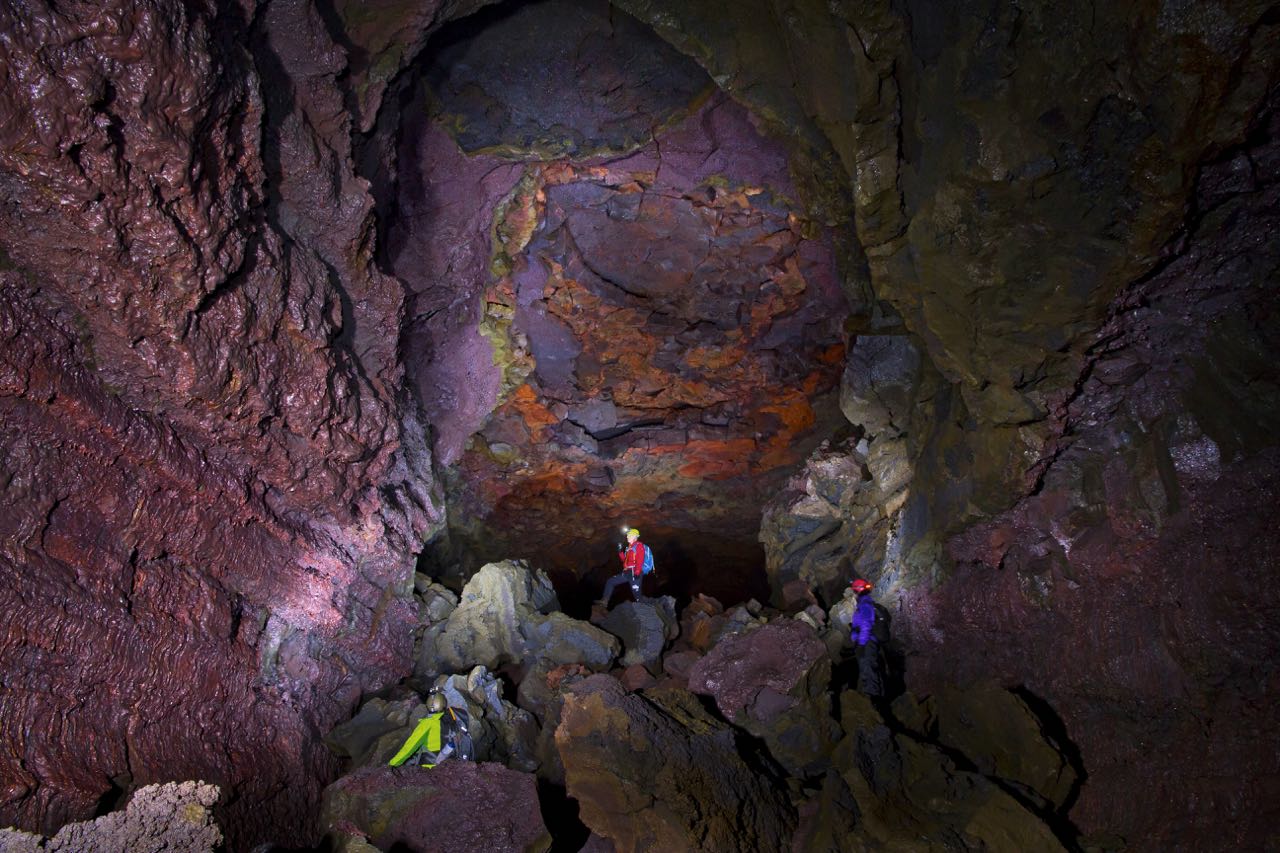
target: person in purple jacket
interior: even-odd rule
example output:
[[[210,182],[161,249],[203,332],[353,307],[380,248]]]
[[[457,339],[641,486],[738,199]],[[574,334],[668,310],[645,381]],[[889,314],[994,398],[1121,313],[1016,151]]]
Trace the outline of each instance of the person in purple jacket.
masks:
[[[879,697],[884,694],[882,671],[882,653],[879,640],[884,636],[884,626],[877,625],[878,617],[875,603],[870,594],[874,585],[862,578],[857,578],[850,585],[857,597],[857,606],[852,619],[851,639],[854,645],[858,663],[858,690],[868,696]]]

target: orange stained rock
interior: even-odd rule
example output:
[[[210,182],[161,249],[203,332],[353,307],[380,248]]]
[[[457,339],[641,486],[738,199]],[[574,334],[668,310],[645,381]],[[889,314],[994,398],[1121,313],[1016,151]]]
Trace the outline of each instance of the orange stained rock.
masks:
[[[534,473],[523,481],[521,492],[525,495],[571,494],[582,491],[581,478],[587,473],[584,464],[565,464],[557,466],[552,463]]]
[[[798,464],[801,460],[789,441],[785,442],[776,441],[770,444],[770,449],[759,458],[755,467],[755,471],[765,471],[789,465]]]
[[[526,383],[518,387],[514,393],[510,403],[518,412],[530,431],[533,441],[543,441],[545,429],[559,422],[558,418],[548,410],[546,406],[539,402],[537,393]]]
[[[733,346],[725,347],[716,347],[694,347],[684,354],[684,362],[692,368],[700,370],[725,370],[738,365],[745,359],[745,348]]]
[[[786,259],[783,270],[775,272],[772,278],[780,287],[784,295],[788,297],[795,297],[805,292],[807,283],[799,268],[798,260],[794,254]]]
[[[755,441],[749,438],[738,438],[721,441],[707,440],[691,441],[679,448],[681,457],[689,460],[676,470],[684,477],[718,480],[748,473],[752,467],[751,462],[757,448]]]
[[[792,389],[781,392],[781,401],[759,407],[760,411],[777,415],[785,428],[779,433],[779,437],[789,440],[796,435],[812,427],[816,421],[815,413],[805,394]],[[807,387],[814,374],[806,378],[806,392],[811,393]]]
[[[818,352],[817,357],[818,361],[824,364],[831,365],[838,365],[844,362],[846,355],[846,347],[842,344],[834,344]]]

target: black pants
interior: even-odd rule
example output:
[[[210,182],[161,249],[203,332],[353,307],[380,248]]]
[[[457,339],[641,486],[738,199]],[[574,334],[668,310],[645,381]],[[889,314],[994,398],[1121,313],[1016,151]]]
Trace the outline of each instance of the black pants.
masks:
[[[870,697],[880,697],[884,695],[883,673],[884,669],[884,660],[878,643],[872,638],[866,644],[856,648],[858,667],[858,691]]]
[[[632,591],[634,600],[638,601],[640,597],[641,577],[633,575],[630,571],[625,570],[609,578],[606,582],[602,595],[602,599],[607,605],[615,589],[623,583],[629,583]]]

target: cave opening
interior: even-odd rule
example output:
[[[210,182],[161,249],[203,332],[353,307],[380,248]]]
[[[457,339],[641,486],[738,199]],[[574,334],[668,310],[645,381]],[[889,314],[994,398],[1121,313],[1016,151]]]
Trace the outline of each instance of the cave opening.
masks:
[[[705,70],[642,23],[603,0],[542,0],[494,5],[439,28],[403,79],[394,123],[380,119],[381,133],[395,132],[395,180],[373,180],[384,229],[383,263],[408,289],[403,346],[410,384],[433,431],[435,457],[447,504],[448,530],[424,546],[418,569],[457,587],[483,563],[512,556],[548,570],[571,611],[585,606],[615,570],[619,527],[637,525],[659,561],[657,590],[683,601],[699,591],[731,604],[770,596],[765,550],[758,540],[763,508],[819,444],[847,425],[838,409],[847,309],[831,229],[807,213],[806,199],[793,177],[786,142],[769,135],[750,112],[720,91]]]

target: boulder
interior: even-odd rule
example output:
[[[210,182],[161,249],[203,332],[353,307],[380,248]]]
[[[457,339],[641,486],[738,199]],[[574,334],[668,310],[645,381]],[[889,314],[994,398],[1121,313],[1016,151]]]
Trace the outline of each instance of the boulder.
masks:
[[[1078,773],[1046,730],[1045,723],[1018,694],[989,682],[965,688],[947,687],[920,703],[923,714],[915,718],[925,726],[918,731],[948,748],[963,753],[980,773],[1008,783],[1040,805],[1056,810],[1064,805],[1078,782]]]
[[[552,667],[546,662],[540,662],[528,671],[518,687],[517,700],[520,706],[532,712],[541,724],[541,728],[535,750],[539,761],[538,776],[557,785],[563,785],[563,768],[559,752],[554,742],[554,732],[559,723],[563,691],[572,685],[581,681],[592,674],[587,668],[579,664],[569,664]]]
[[[657,682],[653,675],[643,666],[639,664],[634,664],[617,673],[618,680],[628,691],[637,691],[654,686]]]
[[[795,775],[811,775],[825,767],[827,753],[840,732],[832,719],[828,690],[831,668],[825,645],[807,623],[783,619],[721,642],[688,671],[688,686],[693,692],[712,696],[725,718],[764,740],[775,759]]]
[[[337,726],[324,737],[324,742],[336,755],[347,760],[348,769],[385,765],[393,757],[418,721],[427,715],[428,711],[421,698],[416,695],[410,698],[393,701],[375,697],[364,703],[353,718]]]
[[[86,851],[128,851],[132,853],[167,853],[172,850],[187,853],[211,853],[222,848],[223,836],[213,817],[212,809],[220,796],[220,788],[197,780],[149,785],[134,791],[124,809],[92,820],[66,824],[50,839],[11,829],[0,830],[0,850],[4,853],[82,853]]]
[[[907,496],[912,471],[906,442],[887,434],[877,437],[847,440],[835,445],[825,443],[812,453],[805,465],[765,507],[758,537],[766,552],[766,568],[775,601],[785,605],[797,581],[826,601],[837,599],[853,575],[879,576],[892,556],[893,531]]]
[[[469,716],[468,728],[475,748],[475,760],[500,762],[515,770],[534,773],[541,763],[538,756],[539,726],[534,714],[503,699],[501,682],[487,669],[478,666],[466,675],[441,676],[434,686],[445,696],[451,707],[465,707]]]
[[[557,665],[581,663],[596,671],[607,670],[620,653],[621,645],[615,636],[585,621],[574,619],[560,612],[553,612],[541,620],[532,619],[524,626],[522,633],[525,639],[527,655]]]
[[[703,657],[700,653],[691,650],[668,653],[663,660],[663,669],[666,675],[675,681],[687,685],[690,669]]]
[[[524,634],[529,623],[541,623],[543,617],[558,608],[558,600],[547,576],[542,571],[531,571],[523,561],[511,560],[485,565],[466,583],[458,607],[449,615],[444,631],[436,640],[441,666],[452,672],[462,672],[479,665],[491,670],[507,663],[522,661],[527,652]]]
[[[548,851],[552,839],[541,817],[535,777],[497,765],[450,761],[430,770],[414,767],[367,767],[341,778],[324,790],[320,819],[322,828],[337,844],[342,838],[362,837],[379,849],[446,850]]]
[[[425,580],[425,576],[418,574],[415,578],[415,596],[419,601],[419,623],[428,625],[442,622],[456,609],[459,599],[455,593],[442,585],[433,581]]]
[[[487,564],[466,584],[460,602],[444,622],[431,625],[420,635],[413,683],[424,690],[441,673],[461,673],[479,665],[491,670],[512,663],[529,665],[544,658],[552,665],[582,663],[601,671],[609,668],[621,649],[617,639],[602,629],[558,612],[558,600],[545,573],[531,570],[521,560]]]
[[[724,606],[716,599],[699,593],[682,612],[680,621],[681,633],[681,644],[702,653],[709,649],[720,635],[727,619],[724,615]]]
[[[797,846],[805,850],[832,849],[823,845],[834,840],[836,849],[991,850],[1061,851],[1066,849],[1048,824],[1002,788],[981,774],[960,769],[952,758],[938,748],[914,738],[895,735],[866,697],[851,690],[841,695],[841,721],[846,734],[833,751],[832,760],[844,789],[829,776],[816,805],[819,824],[825,807],[828,815],[851,797],[858,820],[855,827],[809,824],[802,834],[812,846]],[[834,832],[839,838],[822,838]]]
[[[642,696],[628,693],[615,679],[597,674],[577,684],[567,691],[555,740],[563,759],[567,793],[579,802],[581,821],[596,834],[611,840],[617,850],[715,850],[723,853],[785,849],[795,825],[795,814],[782,779],[769,769],[767,756],[752,753],[752,748],[733,728],[709,715],[695,696],[684,690],[655,688]]]
[[[790,616],[805,610],[809,606],[817,604],[817,600],[814,596],[811,588],[802,579],[793,579],[782,584],[780,595],[782,610]]]
[[[624,602],[608,613],[600,623],[603,628],[621,640],[625,650],[620,662],[624,667],[640,664],[655,673],[660,671],[660,658],[668,643],[679,635],[679,626],[675,613],[674,599],[668,595],[657,599],[647,599],[637,602]]]

